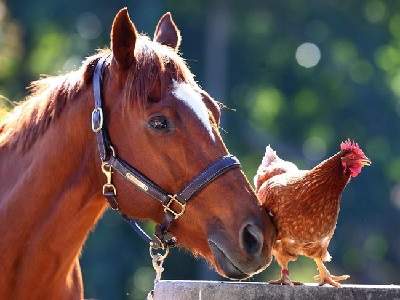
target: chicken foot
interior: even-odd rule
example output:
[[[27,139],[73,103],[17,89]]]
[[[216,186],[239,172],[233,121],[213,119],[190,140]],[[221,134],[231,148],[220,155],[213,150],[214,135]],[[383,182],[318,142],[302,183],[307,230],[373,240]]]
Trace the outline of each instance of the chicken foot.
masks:
[[[287,268],[282,268],[281,271],[281,278],[276,280],[272,280],[268,282],[269,284],[282,285],[287,285],[291,286],[298,285],[302,285],[302,283],[297,281],[292,281],[289,277],[289,272]]]
[[[319,275],[314,276],[314,280],[319,281],[319,285],[329,284],[335,287],[340,288],[341,286],[340,281],[348,280],[347,279],[351,277],[348,275],[342,275],[338,276],[332,275],[330,273],[325,266],[322,261],[323,260],[319,258],[313,260],[316,262],[319,274]]]
[[[284,285],[294,286],[295,285],[302,285],[302,283],[301,282],[293,281],[289,278],[289,273],[288,266],[289,260],[285,257],[276,255],[275,257],[278,263],[281,268],[281,278],[276,280],[273,280],[268,282],[269,284]]]

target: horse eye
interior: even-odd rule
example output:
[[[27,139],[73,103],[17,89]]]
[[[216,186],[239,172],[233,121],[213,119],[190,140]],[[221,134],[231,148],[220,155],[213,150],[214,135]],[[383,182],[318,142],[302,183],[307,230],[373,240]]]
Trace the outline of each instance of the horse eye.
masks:
[[[165,116],[161,115],[157,115],[150,118],[148,122],[148,126],[153,129],[159,131],[168,132],[170,129],[170,124],[168,120]]]

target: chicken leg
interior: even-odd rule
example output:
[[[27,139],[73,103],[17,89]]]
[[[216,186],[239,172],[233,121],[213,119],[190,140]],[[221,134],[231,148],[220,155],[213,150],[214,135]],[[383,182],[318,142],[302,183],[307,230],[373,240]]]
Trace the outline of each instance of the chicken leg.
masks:
[[[273,280],[268,282],[269,284],[284,285],[294,286],[295,285],[302,285],[302,283],[301,282],[293,281],[289,278],[288,261],[289,263],[290,259],[285,259],[279,256],[276,256],[277,261],[279,265],[281,268],[281,278],[276,280]]]
[[[319,275],[314,276],[314,280],[319,281],[319,285],[329,284],[335,287],[341,287],[340,281],[346,280],[351,277],[348,275],[335,276],[330,274],[330,273],[325,266],[321,258],[315,258],[314,260],[316,263],[318,269]]]

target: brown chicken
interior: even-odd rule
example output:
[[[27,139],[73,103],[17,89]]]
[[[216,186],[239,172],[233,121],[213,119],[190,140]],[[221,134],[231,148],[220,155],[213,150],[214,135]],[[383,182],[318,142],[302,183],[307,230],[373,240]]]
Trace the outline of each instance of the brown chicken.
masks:
[[[269,283],[288,285],[301,284],[297,282],[292,282],[289,277],[288,262],[296,260],[299,255],[311,258],[316,262],[319,274],[313,278],[322,285],[326,283],[336,287],[340,287],[340,281],[348,279],[348,275],[337,276],[331,275],[325,266],[323,262],[330,261],[331,257],[327,250],[330,241],[334,233],[339,212],[341,193],[351,178],[356,177],[361,171],[363,166],[372,164],[357,143],[348,140],[340,144],[340,152],[322,162],[310,170],[299,170],[295,164],[280,159],[270,146],[267,147],[265,155],[254,179],[257,195],[261,202],[273,219],[277,229],[277,239],[271,251],[281,268],[281,279]]]

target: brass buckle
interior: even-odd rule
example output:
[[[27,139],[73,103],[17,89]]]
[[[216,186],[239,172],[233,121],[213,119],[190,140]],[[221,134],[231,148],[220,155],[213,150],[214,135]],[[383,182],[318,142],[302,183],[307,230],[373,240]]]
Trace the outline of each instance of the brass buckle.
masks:
[[[96,133],[100,131],[102,129],[103,125],[103,120],[104,120],[103,116],[103,112],[101,107],[96,107],[92,112],[92,117],[91,121],[92,131]],[[95,119],[96,119],[96,116],[97,114],[99,119],[98,124]],[[96,127],[96,123],[97,125]]]
[[[174,219],[178,219],[185,211],[186,204],[185,203],[181,203],[177,198],[177,194],[173,194],[175,195],[168,195],[169,199],[166,205],[163,204],[164,210],[165,213],[169,212],[170,213],[173,215]],[[180,207],[180,211],[176,211],[171,207],[173,203],[175,203]]]

